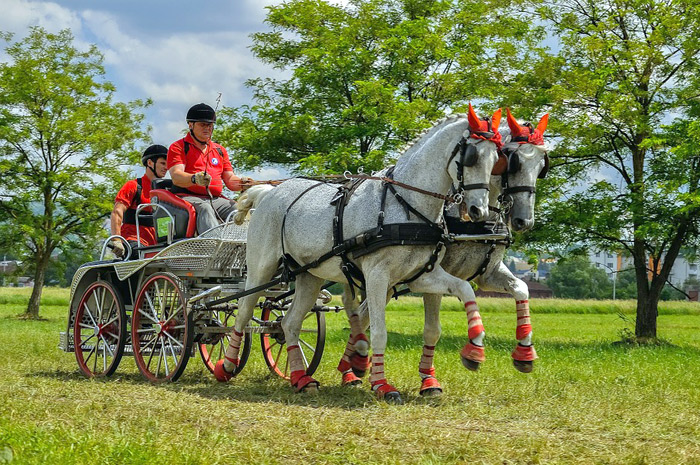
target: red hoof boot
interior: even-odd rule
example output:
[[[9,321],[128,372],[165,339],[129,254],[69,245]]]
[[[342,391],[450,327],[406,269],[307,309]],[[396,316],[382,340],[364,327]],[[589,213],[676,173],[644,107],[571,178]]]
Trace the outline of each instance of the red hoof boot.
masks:
[[[533,361],[538,358],[534,346],[525,346],[518,344],[512,353],[514,367],[519,371],[523,373],[531,373],[534,367]]]
[[[375,390],[378,399],[383,400],[388,403],[398,405],[402,405],[403,401],[397,389],[390,384],[386,383],[381,385],[377,388]]]
[[[461,352],[461,359],[464,366],[468,369],[472,371],[477,371],[480,365],[485,359],[485,355],[483,346],[477,346],[470,342],[464,346]]]
[[[214,375],[217,381],[222,382],[226,382],[233,378],[234,374],[225,370],[224,365],[224,360],[219,360],[216,364],[214,370]]]
[[[358,377],[351,371],[349,371],[342,374],[342,386],[358,386],[362,384],[362,380]]]
[[[320,386],[320,383],[310,376],[306,374],[304,370],[300,370],[291,373],[290,377],[290,381],[292,386],[297,393],[304,392],[317,392]]]
[[[420,395],[424,397],[436,396],[440,396],[443,391],[439,382],[434,377],[430,376],[423,379],[420,391]]]

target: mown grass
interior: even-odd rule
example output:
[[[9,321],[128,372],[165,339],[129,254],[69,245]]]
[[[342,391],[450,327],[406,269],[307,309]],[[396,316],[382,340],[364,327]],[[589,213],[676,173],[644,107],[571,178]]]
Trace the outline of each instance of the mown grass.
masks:
[[[335,366],[342,352],[347,333],[344,315],[327,314],[327,349],[316,376],[324,386],[317,395],[295,395],[284,381],[269,375],[255,341],[248,365],[238,378],[224,385],[215,382],[198,359],[192,359],[183,377],[176,383],[154,386],[142,380],[132,360],[125,359],[111,380],[88,380],[79,375],[73,355],[57,350],[57,333],[65,327],[68,291],[58,291],[40,310],[46,321],[25,321],[14,318],[25,309],[22,302],[0,303],[0,463],[10,450],[15,463],[179,463],[406,463],[429,464],[456,463],[602,463],[611,464],[700,463],[700,314],[698,303],[660,314],[658,332],[664,343],[650,347],[615,344],[627,323],[616,314],[622,310],[584,311],[588,303],[567,305],[554,313],[552,302],[533,301],[535,340],[540,358],[532,375],[515,372],[510,361],[514,332],[513,302],[505,299],[479,299],[487,331],[487,361],[478,373],[465,371],[457,355],[466,338],[466,318],[456,302],[446,299],[442,320],[443,336],[437,348],[435,366],[446,393],[439,399],[420,399],[417,366],[421,351],[422,312],[415,299],[403,298],[388,308],[389,345],[386,356],[388,377],[402,392],[406,405],[394,406],[376,401],[366,386],[357,390],[341,388]]]

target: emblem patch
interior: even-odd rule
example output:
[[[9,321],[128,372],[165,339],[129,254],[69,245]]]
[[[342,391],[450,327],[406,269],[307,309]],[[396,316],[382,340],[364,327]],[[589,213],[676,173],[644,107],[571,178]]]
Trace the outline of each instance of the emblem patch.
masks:
[[[213,159],[212,157],[211,164],[215,166],[219,164],[219,162],[218,158],[214,157]]]

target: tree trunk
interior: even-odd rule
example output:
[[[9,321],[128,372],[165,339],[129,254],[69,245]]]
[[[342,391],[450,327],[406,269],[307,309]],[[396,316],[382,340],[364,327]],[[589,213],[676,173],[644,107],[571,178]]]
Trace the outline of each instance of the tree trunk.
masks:
[[[638,338],[655,338],[657,325],[656,319],[657,315],[658,300],[660,296],[660,292],[656,292],[649,284],[646,253],[641,241],[635,241],[633,253],[637,292],[637,304],[635,330],[635,336]]]
[[[39,315],[40,301],[43,289],[45,278],[47,268],[50,254],[46,253],[44,256],[38,257],[36,270],[34,277],[34,285],[32,293],[30,297],[27,309],[23,317],[30,319],[38,319]]]
[[[655,339],[657,336],[657,326],[658,304],[660,293],[653,292],[649,292],[645,298],[638,297],[637,304],[637,309],[635,331],[635,336],[639,339]]]

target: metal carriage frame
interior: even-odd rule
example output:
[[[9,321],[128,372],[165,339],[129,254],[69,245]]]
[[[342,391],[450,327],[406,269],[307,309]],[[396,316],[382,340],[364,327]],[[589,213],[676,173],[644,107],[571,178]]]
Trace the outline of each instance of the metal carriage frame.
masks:
[[[247,223],[240,226],[228,221],[194,238],[184,239],[138,250],[138,260],[102,260],[85,264],[77,270],[72,282],[70,304],[66,330],[60,334],[59,348],[67,352],[74,352],[81,372],[89,377],[108,377],[113,375],[124,355],[133,355],[141,374],[151,382],[176,381],[183,373],[190,358],[198,351],[205,366],[212,374],[216,362],[224,357],[238,306],[236,299],[244,294],[246,273],[245,258]],[[284,378],[289,377],[286,348],[281,322],[291,302],[292,291],[287,285],[275,285],[265,289],[264,300],[258,303],[261,316],[255,316],[245,330],[237,373],[243,369],[250,353],[253,335],[259,334],[263,357],[271,372]],[[325,343],[325,312],[340,311],[343,307],[329,306],[330,294],[325,292],[310,311],[304,325],[303,348],[307,374],[313,374],[320,363]],[[213,305],[207,303],[222,295],[226,302]],[[101,250],[104,256],[109,237]]]

